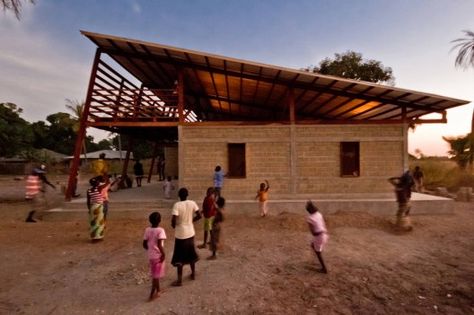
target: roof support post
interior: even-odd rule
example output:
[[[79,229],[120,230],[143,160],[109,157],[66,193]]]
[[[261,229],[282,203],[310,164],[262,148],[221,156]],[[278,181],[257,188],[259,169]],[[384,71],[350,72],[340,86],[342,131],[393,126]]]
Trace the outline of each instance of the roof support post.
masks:
[[[295,105],[294,92],[292,88],[289,88],[288,95],[288,101],[289,115],[290,123],[293,124],[295,123]]]
[[[148,176],[147,183],[150,183],[154,167],[156,158],[158,154],[158,143],[155,143],[155,144],[154,148],[151,162],[150,167],[149,173]]]
[[[297,183],[296,177],[297,175],[297,166],[296,162],[297,157],[296,146],[296,127],[295,120],[296,122],[294,92],[292,88],[289,88],[288,95],[288,102],[290,125],[290,183],[290,192],[294,195],[297,191],[296,183]]]
[[[403,157],[402,155],[403,161],[403,172],[409,168],[408,149],[408,133],[409,125],[406,118],[407,110],[406,106],[402,106],[402,119],[403,123],[402,127],[403,131]]]
[[[77,185],[77,177],[79,166],[82,144],[86,134],[87,120],[89,115],[90,107],[92,99],[92,94],[97,74],[97,71],[100,58],[101,52],[100,48],[97,48],[92,66],[88,89],[86,99],[83,110],[82,115],[80,119],[80,126],[77,134],[74,152],[72,161],[72,165],[70,166],[68,183],[65,196],[65,201],[70,201]]]
[[[184,72],[182,68],[179,68],[178,73],[178,82],[177,86],[178,102],[178,111],[179,123],[183,123],[184,121]]]

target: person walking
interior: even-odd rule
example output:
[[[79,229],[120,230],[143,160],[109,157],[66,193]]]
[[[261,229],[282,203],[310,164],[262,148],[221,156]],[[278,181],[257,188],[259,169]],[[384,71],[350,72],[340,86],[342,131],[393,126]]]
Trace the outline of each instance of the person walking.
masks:
[[[39,217],[38,215],[38,211],[42,211],[46,206],[46,198],[45,194],[46,190],[46,184],[56,190],[55,185],[49,182],[46,176],[46,168],[44,164],[39,167],[34,168],[31,173],[26,179],[25,190],[25,200],[31,204],[31,209],[28,214],[24,222],[31,223],[37,223],[35,216]]]
[[[408,231],[412,230],[412,227],[409,216],[411,207],[410,203],[412,186],[414,186],[414,180],[408,169],[399,177],[393,177],[389,178],[389,182],[394,186],[395,190],[396,198],[398,205],[398,209],[396,215],[396,222],[395,224],[397,228],[403,230]]]

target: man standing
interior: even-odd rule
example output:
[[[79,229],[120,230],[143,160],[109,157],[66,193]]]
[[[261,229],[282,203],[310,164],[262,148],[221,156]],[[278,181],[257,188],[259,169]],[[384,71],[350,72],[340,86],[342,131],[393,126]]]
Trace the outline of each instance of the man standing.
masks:
[[[175,286],[182,286],[182,273],[184,265],[189,264],[191,269],[191,279],[195,280],[195,264],[199,259],[199,258],[196,252],[194,241],[195,232],[193,222],[199,220],[201,217],[198,205],[193,200],[186,200],[188,196],[188,190],[185,188],[181,188],[178,193],[180,200],[174,204],[172,211],[172,220],[171,225],[175,230],[175,242],[173,256],[171,262],[173,266],[177,267],[177,280],[172,284]]]
[[[388,180],[395,188],[395,192],[398,205],[398,208],[396,216],[396,224],[397,228],[408,231],[412,230],[409,218],[410,209],[411,209],[410,203],[411,195],[411,190],[414,184],[413,178],[408,169],[403,173],[401,177],[393,177]]]
[[[419,166],[416,166],[414,171],[413,173],[413,177],[415,184],[415,191],[419,193],[422,193],[424,189],[423,187],[424,175],[422,171]]]

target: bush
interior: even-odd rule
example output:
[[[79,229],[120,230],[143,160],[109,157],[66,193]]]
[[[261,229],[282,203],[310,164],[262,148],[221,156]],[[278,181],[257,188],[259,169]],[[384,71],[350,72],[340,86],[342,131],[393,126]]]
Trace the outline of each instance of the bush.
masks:
[[[446,187],[451,192],[456,192],[461,187],[474,187],[474,175],[468,169],[462,170],[459,167],[456,162],[452,161],[447,158],[442,159],[440,158],[423,158],[425,159],[410,160],[410,169],[414,169],[415,166],[420,166],[424,174],[424,187],[429,190],[434,190],[438,187]]]

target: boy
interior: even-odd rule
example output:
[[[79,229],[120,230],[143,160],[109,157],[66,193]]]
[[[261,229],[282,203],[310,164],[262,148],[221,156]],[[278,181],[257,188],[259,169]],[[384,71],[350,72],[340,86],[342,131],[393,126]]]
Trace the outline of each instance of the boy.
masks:
[[[202,244],[197,247],[201,249],[206,247],[208,237],[208,233],[212,235],[212,227],[214,219],[216,213],[215,200],[215,191],[213,187],[209,187],[207,190],[206,196],[204,199],[202,209],[202,214],[204,217],[204,227],[203,225],[204,233],[204,239]]]

